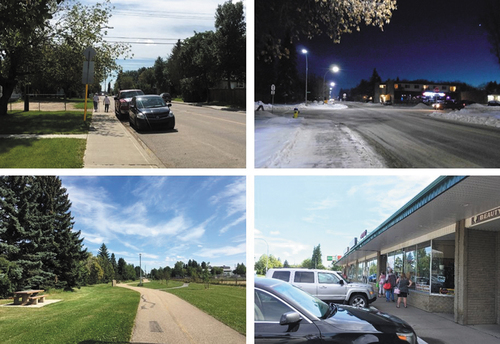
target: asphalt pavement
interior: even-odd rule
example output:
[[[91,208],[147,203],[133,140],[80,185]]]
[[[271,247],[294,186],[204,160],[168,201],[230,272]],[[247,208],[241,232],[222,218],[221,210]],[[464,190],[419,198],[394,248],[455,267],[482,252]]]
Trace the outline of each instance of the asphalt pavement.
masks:
[[[93,110],[91,126],[87,138],[87,146],[84,158],[84,168],[160,168],[164,167],[160,160],[144,145],[140,141],[136,140],[130,132],[123,126],[114,113],[114,100],[110,98],[111,104],[108,112],[104,112],[103,98],[101,96],[97,112]]]
[[[138,308],[131,340],[131,343],[168,343],[210,344],[221,343],[242,344],[246,343],[246,337],[185,301],[174,295],[164,291],[130,286],[121,283],[119,286],[135,290],[141,294],[141,299]]]
[[[386,302],[384,296],[370,305],[382,312],[394,315],[404,320],[413,327],[419,338],[419,344],[446,344],[469,343],[494,344],[500,343],[500,325],[475,325],[465,326],[455,323],[453,314],[431,313],[425,311],[408,305],[408,308],[404,308],[402,301],[400,308],[396,308],[396,302]],[[409,298],[412,297],[410,292]]]

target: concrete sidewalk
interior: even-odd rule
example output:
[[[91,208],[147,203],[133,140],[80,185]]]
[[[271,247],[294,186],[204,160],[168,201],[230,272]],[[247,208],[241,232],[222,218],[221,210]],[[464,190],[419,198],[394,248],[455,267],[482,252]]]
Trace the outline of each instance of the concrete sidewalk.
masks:
[[[216,344],[221,343],[242,344],[246,344],[246,337],[185,301],[174,295],[163,291],[138,287],[134,287],[124,284],[120,284],[117,286],[135,290],[141,294],[141,299],[138,307],[131,339],[131,343],[152,343],[175,344],[179,343],[202,344]]]
[[[87,139],[87,146],[84,158],[84,168],[163,168],[164,166],[158,158],[144,145],[133,136],[123,124],[119,121],[114,112],[114,105],[112,97],[109,112],[104,112],[103,98],[101,96],[100,100],[98,110],[93,112],[91,125]],[[92,109],[87,110],[92,112]]]
[[[371,307],[396,316],[404,320],[412,326],[420,339],[419,343],[436,344],[476,343],[485,344],[496,344],[500,343],[500,325],[485,325],[465,326],[455,323],[453,314],[431,313],[422,310],[408,305],[408,308],[404,308],[402,301],[399,310],[394,302],[386,302],[385,297],[379,299],[370,305]],[[409,297],[411,299],[411,292]]]

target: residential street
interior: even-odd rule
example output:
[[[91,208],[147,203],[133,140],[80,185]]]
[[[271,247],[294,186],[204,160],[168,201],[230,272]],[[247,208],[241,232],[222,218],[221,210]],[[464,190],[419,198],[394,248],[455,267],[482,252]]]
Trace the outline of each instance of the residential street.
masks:
[[[127,120],[122,120],[123,124],[140,140],[146,145],[167,168],[244,168],[246,164],[246,116],[244,111],[229,111],[212,107],[193,106],[180,103],[173,103],[172,110],[175,116],[176,124],[174,131],[146,131],[136,132],[129,124]]]
[[[374,167],[403,168],[458,168],[499,167],[500,154],[496,148],[500,145],[500,129],[468,123],[463,123],[429,117],[433,110],[412,106],[386,106],[357,103],[348,103],[348,108],[322,109],[318,107],[302,108],[298,119],[292,119],[293,111],[289,109],[282,111],[276,107],[272,115],[257,111],[255,126],[256,167],[284,167],[369,168]],[[274,138],[287,130],[288,132],[280,142]]]

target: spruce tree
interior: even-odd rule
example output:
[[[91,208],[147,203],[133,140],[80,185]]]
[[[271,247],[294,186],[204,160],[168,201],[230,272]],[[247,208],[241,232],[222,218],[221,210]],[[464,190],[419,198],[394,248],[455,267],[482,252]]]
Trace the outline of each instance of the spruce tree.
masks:
[[[37,209],[36,195],[39,190],[34,177],[24,176],[2,176],[0,180],[0,253],[10,262],[15,264],[22,272],[20,278],[14,282],[14,289],[24,289],[41,288],[46,285],[46,281],[51,279],[54,275],[49,271],[43,269],[43,261],[53,257],[46,242],[42,219]]]
[[[50,176],[42,176],[35,179],[39,187],[39,191],[37,200],[39,213],[43,216],[43,222],[45,237],[44,243],[49,246],[53,256],[43,261],[47,270],[54,274],[54,278],[49,285],[59,288],[63,288],[71,291],[73,287],[80,287],[82,280],[81,271],[81,267],[85,262],[86,256],[86,249],[83,249],[83,238],[80,238],[81,231],[73,231],[74,224],[70,209],[71,203],[66,189],[62,187],[61,181],[58,177]]]

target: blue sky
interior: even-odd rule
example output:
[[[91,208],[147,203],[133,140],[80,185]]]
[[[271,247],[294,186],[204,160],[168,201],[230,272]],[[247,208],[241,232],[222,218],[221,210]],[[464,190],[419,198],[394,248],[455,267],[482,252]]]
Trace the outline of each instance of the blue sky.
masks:
[[[200,177],[184,176],[168,177],[146,176],[91,176],[85,177],[66,176],[60,177],[72,203],[71,211],[75,222],[74,230],[82,230],[85,247],[96,255],[101,244],[105,243],[110,253],[115,253],[116,259],[122,257],[128,262],[139,266],[139,254],[142,253],[142,263],[148,271],[152,268],[172,266],[178,261],[187,263],[190,258],[200,263],[204,261],[213,265],[227,265],[232,267],[239,263],[246,263],[246,182],[244,177]]]
[[[289,176],[285,177],[271,176],[256,176],[255,181],[255,204],[254,257],[255,261],[269,249],[269,253],[280,258],[283,263],[286,259],[291,264],[300,264],[305,258],[311,258],[314,247],[320,243],[324,267],[329,266],[327,255],[341,255],[354,237],[359,237],[364,230],[372,231],[415,196],[439,176],[431,174],[419,174],[402,176]]]
[[[108,26],[113,28],[108,30],[107,41],[119,41],[134,42],[131,46],[132,59],[119,59],[118,63],[126,70],[136,70],[142,67],[151,67],[159,56],[165,59],[169,56],[176,42],[193,36],[195,32],[215,31],[215,15],[218,5],[224,4],[226,0],[150,0],[146,1],[140,0],[110,0],[114,8]],[[83,5],[95,5],[96,0],[80,0]],[[116,77],[112,77],[113,84]]]

